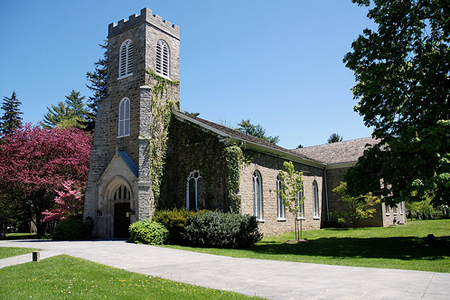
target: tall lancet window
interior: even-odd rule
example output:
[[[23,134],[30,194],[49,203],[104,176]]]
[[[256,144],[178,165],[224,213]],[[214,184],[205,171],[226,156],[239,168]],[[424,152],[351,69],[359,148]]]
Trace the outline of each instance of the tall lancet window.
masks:
[[[164,40],[158,40],[156,47],[156,73],[163,76],[168,77],[169,77],[170,63],[170,53],[169,48],[167,44]]]
[[[119,105],[119,114],[118,133],[118,137],[127,136],[130,134],[130,100],[127,98],[123,98]]]
[[[121,45],[120,49],[119,58],[119,78],[122,77],[133,74],[134,49],[134,47],[133,42],[129,39],[125,41]]]

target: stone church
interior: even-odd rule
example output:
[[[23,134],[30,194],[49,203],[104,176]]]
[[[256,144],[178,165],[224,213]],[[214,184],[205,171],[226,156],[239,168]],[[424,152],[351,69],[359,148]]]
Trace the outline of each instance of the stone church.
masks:
[[[153,14],[150,9],[144,7],[139,14],[109,25],[108,33],[108,68],[107,97],[99,102],[94,140],[91,152],[90,166],[83,217],[92,217],[95,224],[93,235],[102,238],[123,238],[128,236],[128,226],[133,222],[150,218],[156,209],[181,208],[192,210],[206,209],[228,211],[232,210],[256,216],[261,232],[267,235],[293,231],[295,218],[302,219],[303,229],[315,229],[327,226],[331,220],[330,212],[340,207],[343,201],[331,190],[339,185],[346,170],[357,162],[367,144],[373,143],[373,139],[368,138],[294,150],[289,150],[229,128],[180,111],[179,107],[180,53],[180,40],[179,27]],[[284,206],[277,192],[280,187],[279,171],[285,161],[292,161],[297,171],[303,172],[303,191],[300,197],[304,197],[300,215],[294,216]],[[366,221],[368,226],[385,226],[398,222],[406,222],[404,203],[392,208],[380,205],[374,218]]]

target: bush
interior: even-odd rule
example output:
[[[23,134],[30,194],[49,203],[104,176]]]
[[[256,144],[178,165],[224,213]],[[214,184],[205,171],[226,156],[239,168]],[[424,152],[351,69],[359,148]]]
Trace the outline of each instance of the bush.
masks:
[[[164,243],[168,239],[169,233],[167,229],[164,225],[157,222],[148,220],[140,221],[131,224],[129,228],[130,236],[128,240],[130,242],[141,244],[160,245]]]
[[[189,219],[193,217],[197,213],[188,211],[185,207],[180,209],[156,211],[152,219],[154,221],[158,222],[162,224],[169,230],[170,236],[168,242],[172,244],[183,244],[184,242],[183,237],[186,231],[186,226]]]
[[[52,238],[54,240],[74,240],[85,239],[86,235],[85,227],[83,221],[83,217],[81,214],[69,218],[59,222],[56,226]]]
[[[254,216],[243,215],[234,213],[224,213],[216,211],[198,213],[189,219],[186,228],[185,238],[188,243],[193,246],[206,247],[231,248],[243,248],[251,246],[262,238],[262,234],[258,231],[258,225]]]

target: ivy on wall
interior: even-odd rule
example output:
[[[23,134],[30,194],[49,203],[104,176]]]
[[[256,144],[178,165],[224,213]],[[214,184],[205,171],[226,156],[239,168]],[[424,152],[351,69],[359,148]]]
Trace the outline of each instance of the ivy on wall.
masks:
[[[168,130],[170,123],[172,109],[179,110],[180,103],[179,99],[173,100],[172,87],[179,86],[179,81],[172,81],[158,75],[153,70],[147,71],[150,77],[152,89],[151,104],[151,127],[150,129],[151,135],[149,139],[150,173],[150,180],[152,184],[153,195],[157,201],[160,197],[161,189],[161,183],[164,171],[166,158],[168,134]]]
[[[242,164],[246,161],[242,150],[239,146],[235,145],[231,145],[224,148],[223,152],[227,163],[228,168],[227,185],[227,192],[231,209],[236,212],[240,212],[241,208],[241,198],[239,194],[240,180],[240,171]]]

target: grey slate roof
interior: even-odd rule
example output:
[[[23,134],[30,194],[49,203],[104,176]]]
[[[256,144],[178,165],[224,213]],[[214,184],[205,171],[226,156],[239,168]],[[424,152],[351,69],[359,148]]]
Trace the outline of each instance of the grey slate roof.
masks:
[[[341,163],[356,162],[360,156],[362,156],[365,149],[368,144],[373,145],[378,141],[370,137],[366,137],[368,138],[363,138],[339,142],[321,145],[302,148],[291,150],[300,155],[328,164],[336,164]]]

